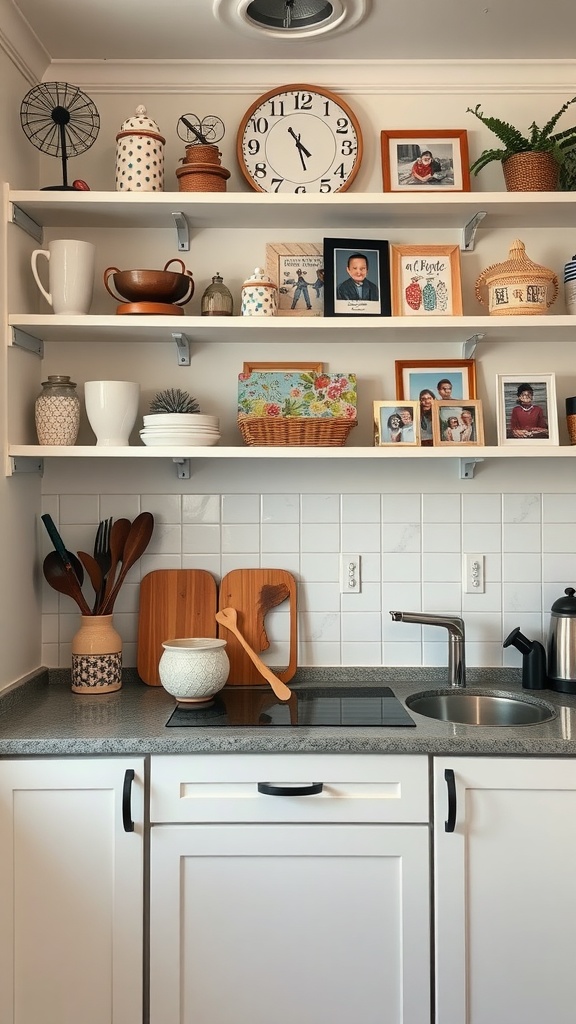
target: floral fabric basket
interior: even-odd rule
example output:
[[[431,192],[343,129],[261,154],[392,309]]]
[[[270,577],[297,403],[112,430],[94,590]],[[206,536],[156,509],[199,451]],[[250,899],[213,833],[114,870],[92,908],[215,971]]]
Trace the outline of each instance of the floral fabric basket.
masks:
[[[238,424],[245,443],[249,445],[299,445],[340,446],[344,444],[350,431],[357,423],[356,374],[328,373],[317,373],[301,371],[259,371],[248,374],[238,374]]]

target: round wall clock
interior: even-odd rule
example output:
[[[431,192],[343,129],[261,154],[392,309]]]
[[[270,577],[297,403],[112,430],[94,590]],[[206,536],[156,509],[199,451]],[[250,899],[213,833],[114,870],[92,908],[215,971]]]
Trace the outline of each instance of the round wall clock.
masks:
[[[246,112],[239,127],[237,139],[237,155],[242,173],[254,190],[271,193],[333,193],[347,190],[358,172],[362,157],[362,137],[359,122],[349,106],[337,95],[325,89],[309,85],[293,84],[276,88],[259,97]]]

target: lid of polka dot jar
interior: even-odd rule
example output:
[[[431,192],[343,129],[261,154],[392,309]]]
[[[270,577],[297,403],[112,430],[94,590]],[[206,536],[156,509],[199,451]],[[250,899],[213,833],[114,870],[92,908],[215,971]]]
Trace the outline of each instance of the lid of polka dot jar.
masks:
[[[116,137],[116,141],[128,135],[145,135],[154,137],[164,144],[166,140],[160,133],[159,125],[151,118],[147,116],[146,106],[140,105],[136,109],[135,114],[124,121],[119,132]]]

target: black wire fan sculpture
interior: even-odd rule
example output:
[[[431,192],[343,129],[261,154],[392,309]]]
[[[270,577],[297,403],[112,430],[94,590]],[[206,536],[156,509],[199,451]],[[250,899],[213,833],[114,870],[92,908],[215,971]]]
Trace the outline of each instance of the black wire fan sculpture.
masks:
[[[61,158],[63,181],[62,185],[46,186],[47,190],[71,190],[74,186],[68,185],[67,162],[70,157],[78,156],[90,148],[96,140],[100,127],[100,116],[93,101],[76,86],[63,82],[47,82],[33,87],[22,100],[20,112],[21,125],[27,137],[37,149],[44,153]]]

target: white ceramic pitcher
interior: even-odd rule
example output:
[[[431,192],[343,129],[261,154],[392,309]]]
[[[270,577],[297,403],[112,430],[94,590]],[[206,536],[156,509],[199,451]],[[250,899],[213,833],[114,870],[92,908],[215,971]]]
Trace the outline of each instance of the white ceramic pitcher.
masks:
[[[46,300],[52,306],[54,314],[73,315],[83,315],[89,312],[93,294],[95,259],[95,245],[84,241],[64,239],[50,241],[47,249],[37,249],[33,251],[31,258],[32,271],[37,285]],[[43,285],[38,272],[38,260],[41,255],[48,261],[48,291]]]

